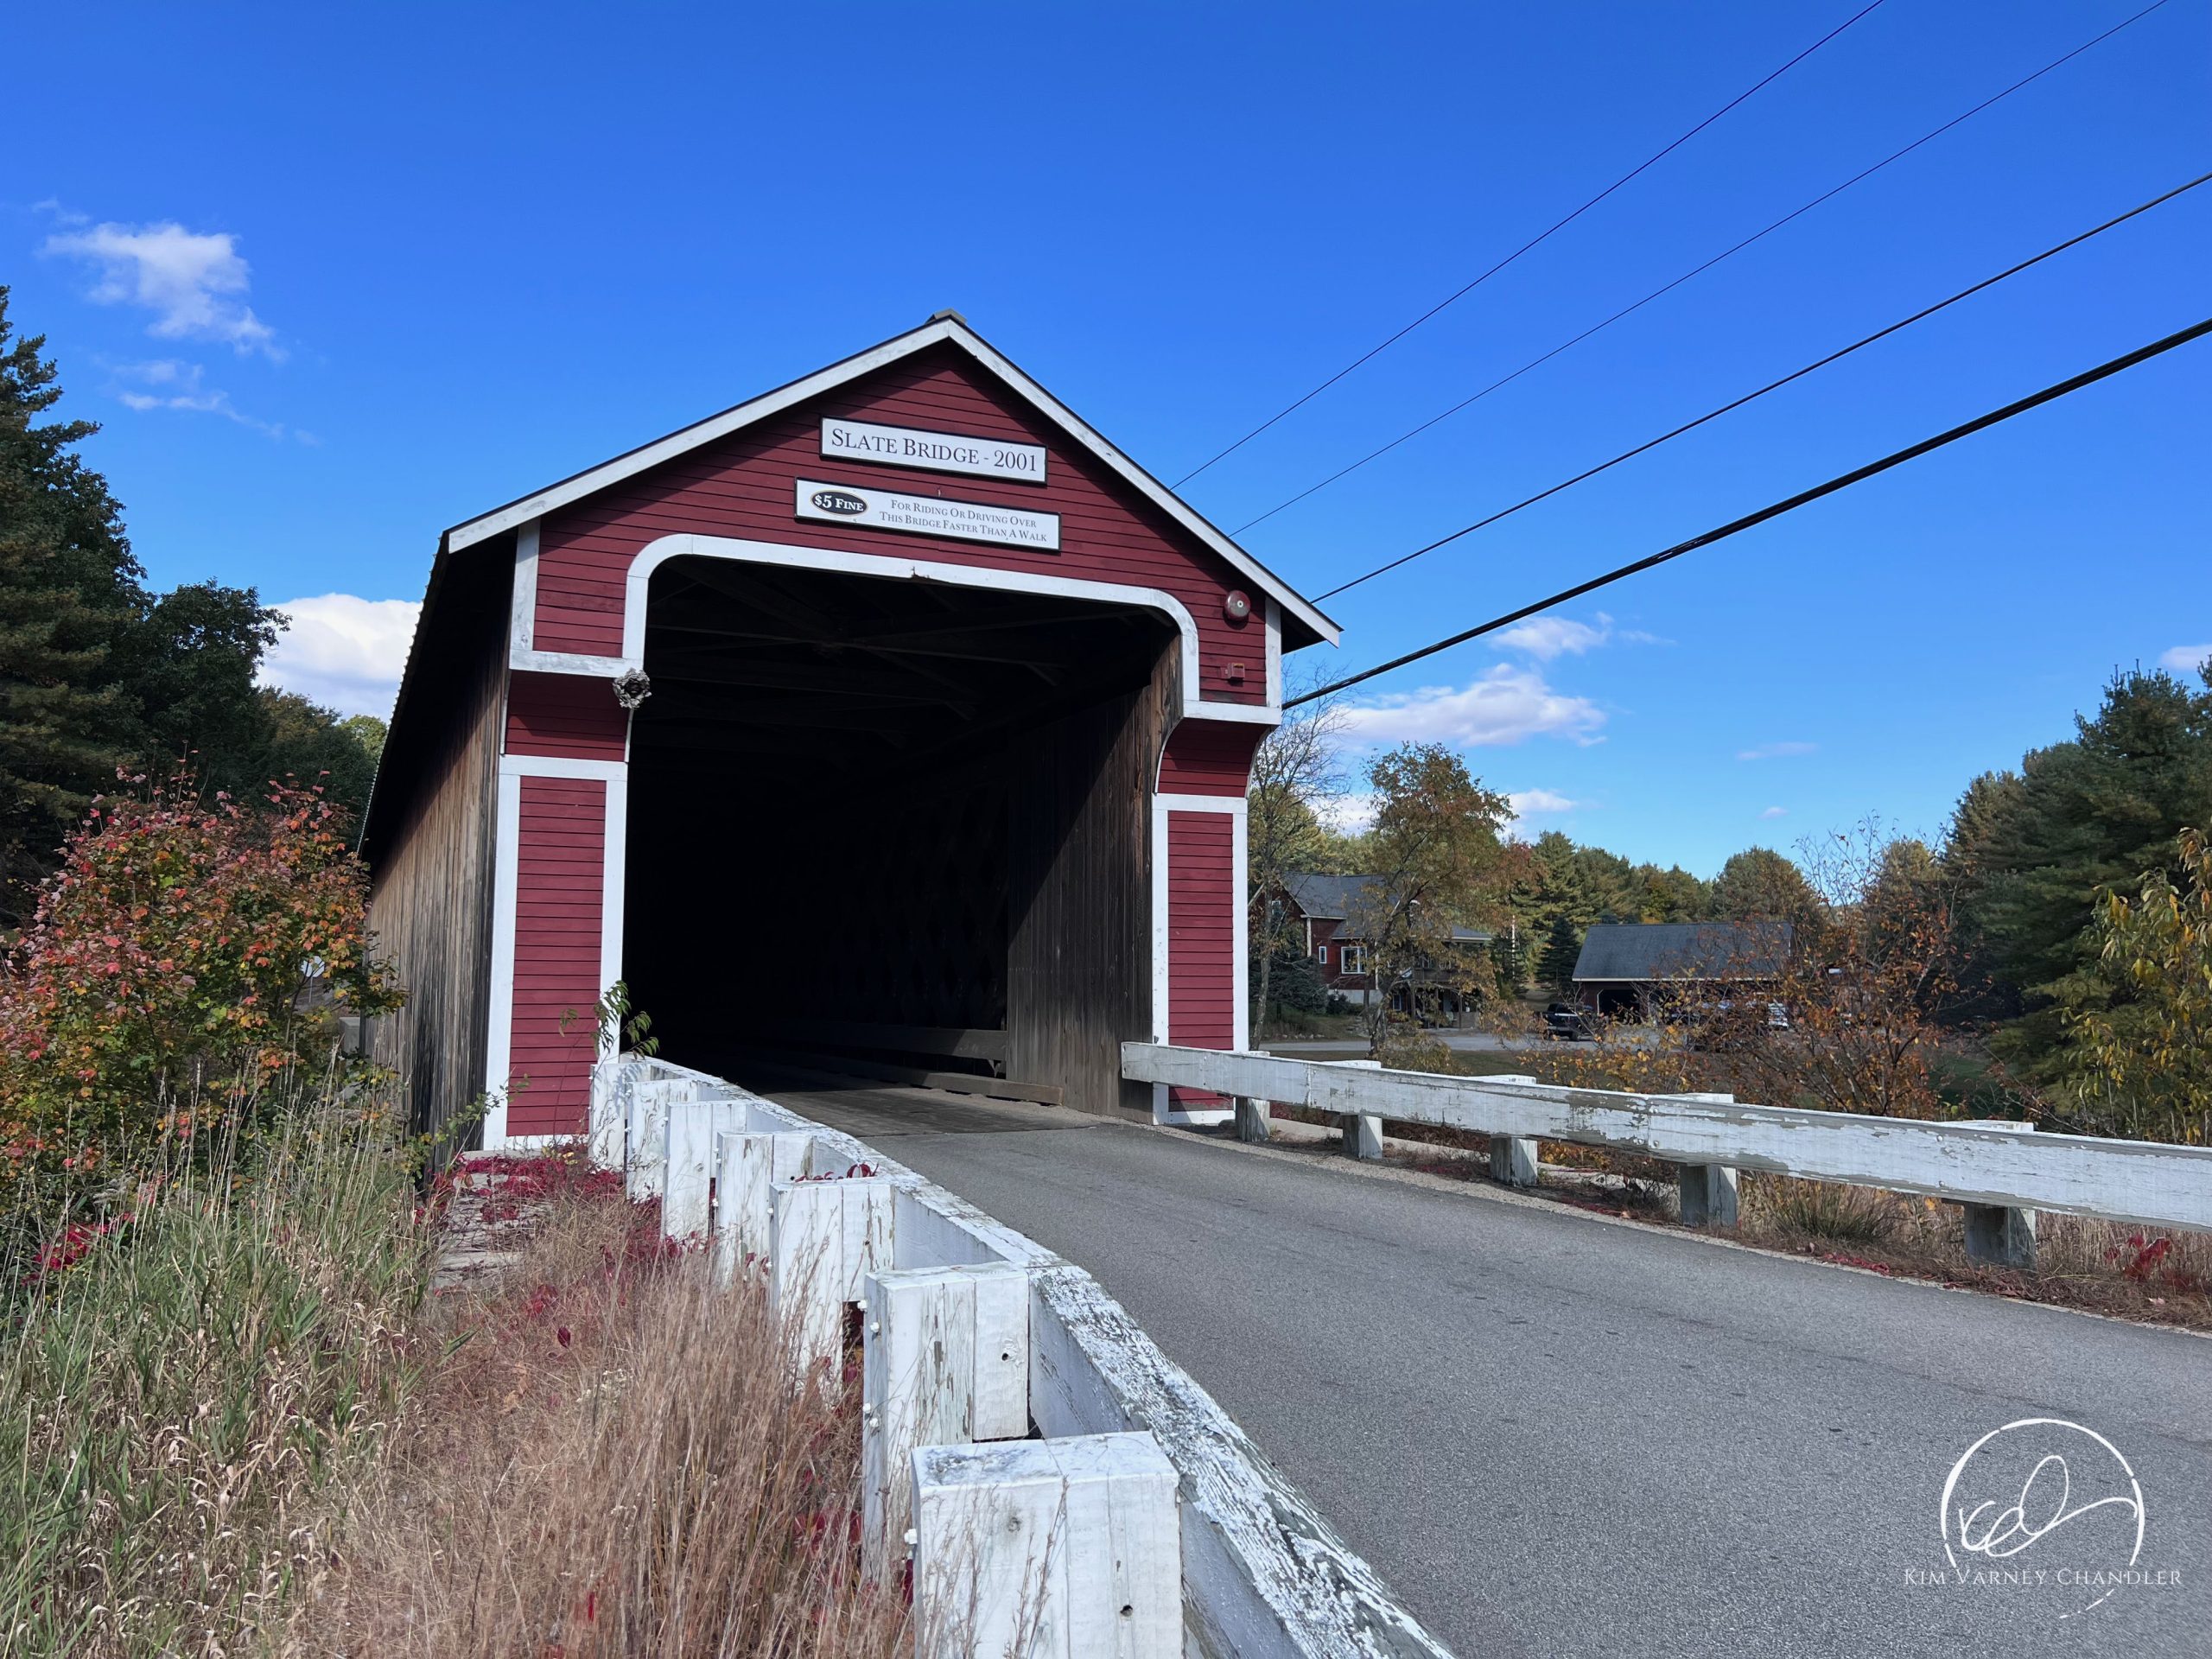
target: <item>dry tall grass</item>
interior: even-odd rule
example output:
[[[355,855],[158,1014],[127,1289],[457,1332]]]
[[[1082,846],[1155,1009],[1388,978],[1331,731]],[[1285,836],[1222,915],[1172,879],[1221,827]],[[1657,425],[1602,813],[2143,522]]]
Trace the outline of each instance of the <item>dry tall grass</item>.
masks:
[[[759,1294],[715,1289],[705,1256],[663,1253],[650,1211],[572,1192],[552,1198],[518,1262],[494,1284],[441,1295],[428,1330],[449,1351],[421,1392],[410,1436],[346,1497],[326,1568],[295,1602],[282,1646],[295,1656],[426,1655],[575,1659],[600,1655],[889,1656],[910,1641],[903,1589],[861,1582],[855,1550],[861,1512],[857,1369],[790,1386],[779,1332]]]
[[[428,1230],[416,1224],[411,1180],[386,1113],[345,1099],[281,1119],[268,1142],[228,1147],[209,1164],[181,1162],[117,1233],[79,1230],[18,1293],[0,1336],[0,1655],[226,1655],[246,1649],[301,1572],[319,1559],[317,1493],[385,1446],[421,1356],[407,1338],[426,1281]]]

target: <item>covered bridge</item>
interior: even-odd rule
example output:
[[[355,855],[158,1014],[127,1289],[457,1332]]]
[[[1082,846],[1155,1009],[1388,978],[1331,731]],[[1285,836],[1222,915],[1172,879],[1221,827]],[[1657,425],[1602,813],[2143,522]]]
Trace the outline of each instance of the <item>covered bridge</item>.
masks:
[[[1217,1103],[1123,1084],[1117,1045],[1128,1039],[1226,1047],[1246,1043],[1243,811],[1249,757],[1280,715],[1282,652],[1337,637],[1334,625],[948,312],[921,327],[454,527],[441,539],[362,836],[373,878],[372,926],[412,996],[372,1033],[373,1052],[404,1072],[426,1124],[489,1096],[484,1145],[526,1143],[584,1128],[597,999],[620,979],[674,1060],[729,1070],[754,1056],[973,1068],[1006,1090],[1090,1109],[1210,1115]]]

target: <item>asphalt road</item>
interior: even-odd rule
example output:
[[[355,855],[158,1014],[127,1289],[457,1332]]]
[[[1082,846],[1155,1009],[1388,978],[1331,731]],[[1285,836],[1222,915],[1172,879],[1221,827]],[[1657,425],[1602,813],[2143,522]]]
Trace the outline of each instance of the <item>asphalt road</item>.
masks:
[[[2212,1341],[1743,1250],[1497,1193],[1360,1172],[1320,1154],[1253,1151],[1206,1138],[906,1090],[781,1088],[776,1097],[860,1136],[1089,1269],[1246,1428],[1438,1636],[1464,1656],[1563,1656],[2212,1655]],[[1977,1440],[2019,1419],[2065,1418],[2106,1437],[2139,1480],[2145,1526],[2137,1572],[2176,1573],[2179,1583],[2129,1585],[2094,1608],[2055,1574],[2124,1564],[2133,1513],[2119,1504],[2079,1517],[2005,1560],[1960,1559],[2021,1577],[1995,1583],[1927,1582],[1947,1569],[1940,1511],[1945,1477]],[[2121,1479],[2085,1440],[2065,1436],[2075,1508]],[[1997,1457],[2054,1429],[2001,1435],[1967,1478],[1983,1478]],[[2020,1480],[1987,1489],[2017,1499]]]

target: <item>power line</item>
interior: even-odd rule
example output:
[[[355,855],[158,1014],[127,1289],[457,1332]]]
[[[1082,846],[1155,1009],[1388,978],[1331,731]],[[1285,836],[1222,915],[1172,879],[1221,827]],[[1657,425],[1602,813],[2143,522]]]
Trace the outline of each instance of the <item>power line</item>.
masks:
[[[1491,524],[1727,414],[2144,213],[2211,181],[2212,173],[2206,173],[2103,223],[2059,243],[1722,405],[1424,546],[1388,562],[1316,596],[1318,601],[1329,599]]]
[[[1873,0],[1847,20],[1531,239],[1179,480],[1173,486],[1178,489],[1381,353],[1553,236],[1878,8],[1885,0]]]
[[[1377,459],[1730,258],[2055,70],[2163,7],[2169,0],[2154,0],[2152,4],[1970,108],[1614,314],[1239,526],[1230,533],[1238,536]]]
[[[1286,709],[1327,696],[1490,632],[1689,552],[1706,547],[2098,382],[2212,333],[2212,317],[2041,391],[1694,537],[1426,646],[1283,702]]]

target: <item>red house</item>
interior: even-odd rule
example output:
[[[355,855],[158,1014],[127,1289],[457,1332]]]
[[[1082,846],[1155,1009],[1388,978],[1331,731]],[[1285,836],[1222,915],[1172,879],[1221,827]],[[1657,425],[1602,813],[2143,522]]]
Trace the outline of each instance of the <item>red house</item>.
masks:
[[[407,1075],[426,1124],[488,1096],[487,1147],[575,1134],[585,1127],[596,999],[622,980],[672,1058],[727,1070],[793,1030],[864,1027],[937,1052],[989,1052],[1010,1077],[1088,1110],[1211,1116],[1220,1106],[1121,1081],[1122,1040],[1244,1046],[1243,803],[1251,752],[1280,716],[1282,652],[1337,637],[1332,623],[947,312],[918,329],[455,526],[442,537],[364,830],[378,935],[412,995],[372,1036],[374,1052]]]

